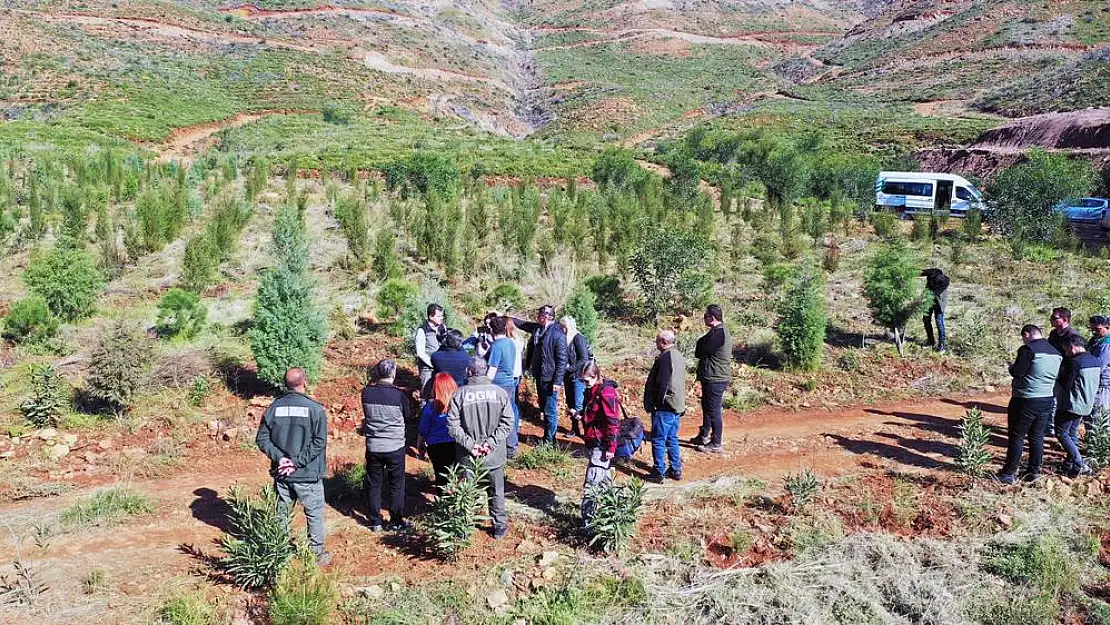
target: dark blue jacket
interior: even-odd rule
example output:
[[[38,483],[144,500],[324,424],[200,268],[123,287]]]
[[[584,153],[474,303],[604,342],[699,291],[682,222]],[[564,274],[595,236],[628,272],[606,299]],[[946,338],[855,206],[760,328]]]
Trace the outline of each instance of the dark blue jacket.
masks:
[[[434,374],[445,373],[450,374],[458,386],[463,386],[467,380],[467,369],[469,365],[470,356],[462,349],[452,349],[442,345],[431,357]]]

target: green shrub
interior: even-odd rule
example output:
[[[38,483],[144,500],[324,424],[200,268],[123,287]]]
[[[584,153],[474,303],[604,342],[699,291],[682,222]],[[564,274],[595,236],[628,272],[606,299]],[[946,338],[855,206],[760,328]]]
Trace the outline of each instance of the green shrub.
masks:
[[[1084,440],[1087,458],[1099,469],[1110,467],[1110,411],[1096,409],[1092,417],[1092,423],[1085,430]]]
[[[347,108],[339,104],[329,103],[324,106],[322,110],[322,117],[325,122],[332,124],[345,126],[350,124],[354,116],[353,112]]]
[[[871,213],[870,222],[877,236],[884,239],[889,239],[895,236],[897,231],[895,214],[885,210],[880,210]]]
[[[961,471],[973,477],[982,477],[986,472],[986,468],[992,459],[988,449],[992,430],[983,422],[981,409],[977,406],[967,410],[959,427],[961,435],[959,449],[956,461]]]
[[[780,320],[777,328],[780,345],[784,355],[784,362],[788,368],[803,371],[814,371],[820,367],[828,318],[824,284],[816,268],[809,268],[787,289],[779,305]]]
[[[1060,537],[1052,533],[1043,533],[1015,543],[996,543],[988,547],[984,568],[988,571],[1015,585],[1026,585],[1053,596],[1078,589],[1079,580],[1076,557]]]
[[[233,487],[229,492],[228,498],[231,511],[230,518],[231,527],[222,538],[220,543],[226,555],[220,559],[220,566],[239,587],[250,589],[271,587],[294,554],[295,549],[288,532],[289,512],[280,507],[273,487],[264,487],[257,498],[248,496],[240,487]]]
[[[379,290],[376,296],[378,316],[384,319],[395,319],[404,312],[412,300],[419,297],[419,287],[401,279],[389,279]]]
[[[789,282],[797,278],[799,271],[798,267],[794,264],[783,262],[775,262],[764,266],[763,273],[763,290],[769,294],[775,294],[785,285]]]
[[[327,625],[332,624],[337,605],[338,594],[333,580],[317,566],[311,554],[301,554],[281,570],[270,596],[269,608],[270,624],[275,625]]]
[[[678,306],[683,301],[684,295],[681,285],[688,275],[704,274],[711,261],[708,243],[698,235],[684,232],[671,228],[658,227],[646,231],[642,234],[630,259],[630,266],[646,308],[653,319],[658,319],[659,315]]]
[[[396,246],[397,237],[395,232],[389,227],[383,227],[378,232],[375,238],[372,265],[372,269],[377,279],[389,279],[402,277],[403,271],[400,262],[397,257]]]
[[[2,336],[14,342],[28,342],[35,343],[43,341],[56,335],[59,325],[58,321],[51,312],[44,298],[34,295],[14,302],[8,314],[4,319]]]
[[[148,497],[126,488],[117,486],[99,492],[62,510],[59,514],[59,522],[63,529],[68,530],[93,526],[110,527],[130,517],[153,513],[154,508]]]
[[[56,427],[71,401],[71,392],[67,384],[57,373],[53,366],[48,364],[33,364],[30,368],[31,395],[20,404],[20,409],[25,419],[36,427]]]
[[[542,443],[518,454],[511,462],[514,467],[525,469],[556,469],[568,466],[573,462],[573,457],[568,448],[562,447],[557,444]]]
[[[334,201],[333,208],[335,216],[347,240],[348,252],[352,259],[352,266],[356,268],[362,268],[366,262],[370,247],[370,235],[367,214],[367,207],[364,200],[360,196],[358,188],[354,192],[337,197]]]
[[[461,173],[457,164],[447,156],[432,152],[415,152],[406,158],[389,163],[382,167],[388,190],[399,190],[406,194],[416,191],[424,195],[437,195],[443,198],[453,198],[457,193],[461,180]]]
[[[203,327],[207,317],[207,307],[202,303],[197,295],[186,290],[174,288],[167,292],[159,302],[157,317],[158,331],[161,336],[172,338],[180,336],[187,339],[196,336]]]
[[[314,302],[314,282],[308,269],[308,252],[303,213],[299,206],[286,206],[279,212],[275,221],[273,236],[277,265],[265,271],[260,282],[255,303],[253,325],[250,331],[251,348],[258,366],[258,375],[262,379],[276,385],[281,383],[287,370],[294,367],[303,368],[311,379],[316,379],[322,362],[322,351],[328,335],[327,319]]]
[[[987,595],[974,601],[971,611],[976,623],[983,625],[1011,625],[1015,623],[1026,625],[1056,625],[1060,620],[1060,606],[1058,600],[1052,594],[1023,592],[1007,588],[1005,590]]]
[[[53,314],[63,320],[70,321],[91,315],[98,295],[105,286],[104,278],[89,256],[82,251],[55,248],[46,253],[34,256],[24,275],[24,280],[31,292],[43,298]]]
[[[577,324],[578,331],[586,337],[591,345],[597,344],[598,314],[596,307],[596,299],[594,293],[583,284],[573,290],[568,298],[564,309],[564,313],[574,318]]]
[[[624,295],[620,278],[612,275],[596,275],[588,278],[584,281],[585,286],[594,293],[596,305],[599,312],[608,316],[618,316],[624,311]]]
[[[440,557],[449,560],[457,560],[458,556],[470,545],[476,524],[486,519],[481,513],[487,500],[485,483],[489,478],[489,472],[481,462],[475,463],[472,460],[467,470],[455,463],[448,468],[447,484],[439,488],[441,492],[432,502],[431,511],[428,516],[427,527],[436,552]]]
[[[218,621],[215,607],[205,599],[201,593],[197,592],[179,593],[164,603],[158,610],[159,625],[215,625]]]
[[[590,545],[598,547],[607,553],[623,553],[635,533],[636,525],[643,508],[645,488],[643,482],[633,476],[625,485],[614,482],[605,482],[600,485],[591,486],[587,495],[594,503],[594,509],[587,521],[586,530],[590,536]]]
[[[821,487],[820,479],[807,467],[801,473],[789,474],[783,478],[783,485],[790,499],[794,513],[807,509],[813,502]]]
[[[138,391],[145,380],[153,355],[153,347],[145,334],[119,320],[107,333],[93,350],[90,359],[87,380],[87,390],[91,396],[104,402],[115,411],[122,411],[129,407],[133,397]]]
[[[524,304],[524,296],[521,290],[517,285],[509,283],[499,283],[488,293],[485,299],[486,304],[491,308],[499,311],[520,310]]]
[[[967,212],[964,222],[963,227],[964,234],[969,241],[976,242],[982,235],[982,214],[979,209],[973,208]]]
[[[1055,222],[1054,207],[1063,200],[1089,195],[1096,185],[1095,169],[1090,162],[1082,159],[1073,159],[1064,154],[1050,153],[1041,149],[1035,149],[1029,153],[1027,161],[1010,167],[997,176],[986,189],[986,196],[992,207],[991,224],[1002,234],[1012,239],[1019,238],[1033,242],[1047,243],[1052,241]]]
[[[905,339],[905,329],[910,319],[917,316],[922,303],[921,290],[917,283],[920,272],[918,264],[909,251],[904,245],[895,243],[882,248],[867,265],[864,278],[864,294],[868,301],[872,316],[876,323],[892,331],[899,354],[903,354],[903,347]]]
[[[199,407],[204,401],[211,391],[211,381],[208,376],[203,374],[197,376],[190,385],[187,392],[186,400],[189,405],[195,407]]]
[[[212,240],[205,232],[191,238],[186,244],[182,260],[181,284],[184,288],[196,293],[200,293],[207,287],[217,283],[219,279],[219,254]]]

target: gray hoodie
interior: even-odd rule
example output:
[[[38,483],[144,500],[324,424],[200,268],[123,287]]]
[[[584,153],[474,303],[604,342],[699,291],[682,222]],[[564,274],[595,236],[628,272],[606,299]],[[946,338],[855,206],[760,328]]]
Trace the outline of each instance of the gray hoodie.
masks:
[[[459,459],[472,457],[472,449],[479,444],[493,443],[493,450],[481,459],[487,468],[494,469],[504,466],[506,459],[506,440],[513,426],[514,416],[509,397],[505,390],[491,383],[488,377],[470,377],[466,385],[459,388],[453,396],[448,409],[447,424],[448,432],[455,441]]]

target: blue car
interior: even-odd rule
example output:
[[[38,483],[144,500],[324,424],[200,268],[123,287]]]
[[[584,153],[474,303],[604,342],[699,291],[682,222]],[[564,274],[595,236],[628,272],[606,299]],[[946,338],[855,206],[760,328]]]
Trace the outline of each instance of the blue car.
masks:
[[[1069,221],[1076,222],[1101,222],[1107,209],[1110,205],[1110,201],[1104,198],[1077,198],[1066,200],[1053,207],[1056,212],[1064,213]]]

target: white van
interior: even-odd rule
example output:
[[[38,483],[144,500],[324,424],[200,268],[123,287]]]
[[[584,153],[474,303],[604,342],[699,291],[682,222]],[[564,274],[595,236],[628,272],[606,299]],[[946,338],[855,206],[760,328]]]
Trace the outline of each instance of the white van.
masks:
[[[982,211],[986,208],[981,193],[973,184],[961,176],[943,173],[897,172],[884,171],[879,173],[875,186],[876,194],[876,210],[893,209],[899,211],[905,218],[919,212],[928,213],[935,210],[943,211],[947,210],[953,216],[962,217],[974,207]]]

